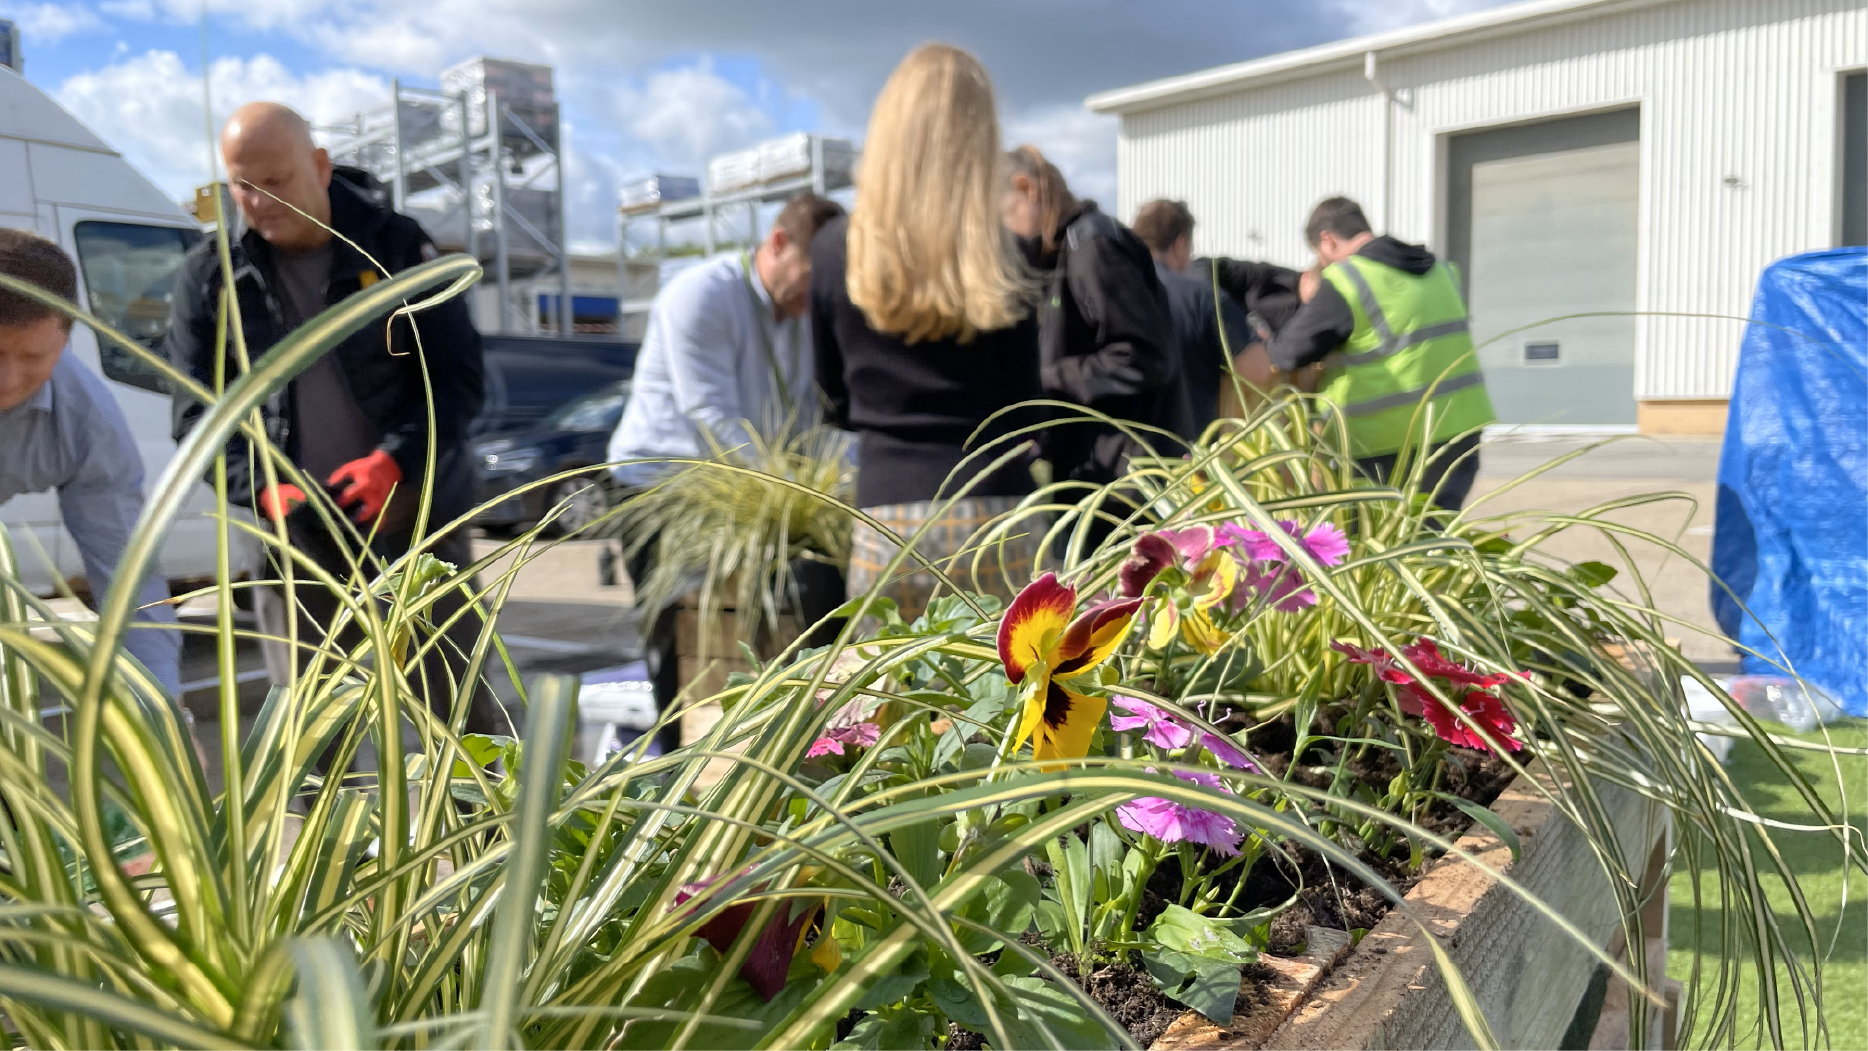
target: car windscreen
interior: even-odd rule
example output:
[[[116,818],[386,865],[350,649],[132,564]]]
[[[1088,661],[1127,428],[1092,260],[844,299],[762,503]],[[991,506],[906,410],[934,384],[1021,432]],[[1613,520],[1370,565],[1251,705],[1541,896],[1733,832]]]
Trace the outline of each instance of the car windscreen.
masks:
[[[82,221],[74,227],[74,239],[83,275],[88,308],[94,315],[152,350],[159,350],[168,329],[175,274],[183,262],[188,249],[201,237],[200,232],[183,228],[130,222]],[[110,339],[98,339],[100,360],[103,373],[111,379],[161,393],[167,388],[159,372]]]
[[[583,395],[603,390],[627,376],[619,370],[587,362],[566,362],[490,350],[485,355],[488,399],[484,415],[474,423],[475,435],[489,435],[535,426],[556,410]]]
[[[615,428],[622,414],[628,398],[629,386],[628,382],[618,382],[602,390],[577,398],[554,411],[546,420],[546,426],[559,430],[579,432],[610,431]]]

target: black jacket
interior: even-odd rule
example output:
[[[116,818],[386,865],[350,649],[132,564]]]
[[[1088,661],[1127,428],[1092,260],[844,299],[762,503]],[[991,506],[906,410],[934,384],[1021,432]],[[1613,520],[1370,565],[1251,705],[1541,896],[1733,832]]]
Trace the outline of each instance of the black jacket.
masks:
[[[1271,333],[1280,330],[1300,307],[1299,282],[1302,272],[1268,263],[1244,261],[1220,257],[1194,259],[1189,270],[1190,275],[1210,285],[1217,270],[1217,285],[1248,314],[1255,314]]]
[[[1354,332],[1354,318],[1349,304],[1330,282],[1324,280],[1311,300],[1301,306],[1288,323],[1278,330],[1268,345],[1269,358],[1274,366],[1288,372],[1317,363],[1342,346]],[[1408,244],[1386,235],[1369,241],[1355,254],[1418,276],[1429,272],[1435,264],[1435,255],[1423,246]]]
[[[1115,418],[1149,424],[1181,435],[1190,429],[1187,406],[1179,381],[1177,346],[1166,293],[1147,247],[1131,231],[1098,210],[1094,202],[1081,202],[1062,218],[1052,258],[1034,261],[1047,273],[1038,313],[1043,384],[1050,396],[1088,406]],[[1148,453],[1111,424],[1062,424],[1051,427],[1047,451],[1060,477],[1103,484],[1120,476],[1127,456]],[[1101,380],[1112,371],[1127,368],[1141,374],[1134,394],[1097,396]]]
[[[990,443],[1044,418],[1043,410],[1024,410],[1000,416],[986,434],[974,437],[984,423],[1005,407],[1046,397],[1040,382],[1036,323],[1029,315],[1008,328],[976,334],[969,343],[950,338],[909,343],[897,335],[876,332],[849,298],[847,286],[847,217],[827,223],[812,242],[811,317],[818,384],[828,400],[830,422],[858,434],[860,454],[856,496],[857,507],[920,502],[949,494],[1012,448],[1007,442]],[[973,497],[1024,496],[1034,488],[1028,464],[1018,459],[967,490]],[[963,477],[952,475],[969,453],[988,446]]]
[[[1210,280],[1187,273],[1178,273],[1158,265],[1157,272],[1167,293],[1180,356],[1180,374],[1188,405],[1192,431],[1181,435],[1192,440],[1217,417],[1220,390],[1226,376],[1228,361],[1253,341],[1245,313],[1229,295],[1216,295]]]
[[[424,473],[429,440],[428,397],[423,378],[423,357],[432,389],[436,470],[431,521],[439,525],[473,505],[475,472],[465,445],[469,424],[482,408],[484,378],[481,340],[461,296],[433,309],[397,319],[389,330],[381,320],[368,324],[332,350],[355,400],[381,437],[379,448],[395,458],[407,486],[419,483]],[[343,239],[353,241],[394,274],[436,257],[437,249],[416,221],[389,209],[382,187],[360,170],[337,168],[330,185],[331,225],[341,236],[334,243],[327,307],[364,288],[362,276],[376,269]],[[213,238],[197,243],[178,274],[166,351],[172,363],[212,390],[222,275]],[[271,248],[255,231],[248,230],[230,247],[236,294],[249,355],[255,361],[289,333]],[[290,385],[267,402],[263,413],[272,441],[295,458],[298,429],[312,423],[292,419]],[[229,499],[251,507],[254,487],[248,441],[238,435],[228,447]],[[180,441],[203,415],[204,405],[179,394],[173,406],[173,435]],[[227,349],[226,376],[237,375],[234,352]],[[415,354],[417,329],[423,354]]]

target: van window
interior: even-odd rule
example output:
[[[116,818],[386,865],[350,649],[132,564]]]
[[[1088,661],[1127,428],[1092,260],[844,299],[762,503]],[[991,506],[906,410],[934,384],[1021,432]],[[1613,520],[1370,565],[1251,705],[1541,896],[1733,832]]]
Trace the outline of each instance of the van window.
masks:
[[[92,314],[150,349],[160,352],[169,325],[174,279],[188,249],[201,237],[200,232],[183,228],[111,221],[83,221],[75,225],[74,238],[85,284],[88,307]],[[117,344],[99,338],[100,365],[107,378],[153,391],[166,392],[166,386],[157,372]]]

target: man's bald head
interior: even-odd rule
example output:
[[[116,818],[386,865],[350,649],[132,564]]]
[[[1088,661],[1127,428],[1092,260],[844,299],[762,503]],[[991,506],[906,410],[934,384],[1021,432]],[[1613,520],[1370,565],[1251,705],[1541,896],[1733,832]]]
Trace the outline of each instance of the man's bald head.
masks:
[[[222,155],[234,196],[248,225],[270,244],[287,249],[314,248],[329,240],[331,162],[327,153],[314,143],[311,126],[299,113],[277,102],[255,102],[240,106],[226,122],[221,135]]]
[[[277,102],[261,101],[246,104],[235,110],[223,128],[221,142],[223,154],[234,153],[244,149],[282,149],[299,150],[308,155],[316,149],[310,123],[293,109]]]

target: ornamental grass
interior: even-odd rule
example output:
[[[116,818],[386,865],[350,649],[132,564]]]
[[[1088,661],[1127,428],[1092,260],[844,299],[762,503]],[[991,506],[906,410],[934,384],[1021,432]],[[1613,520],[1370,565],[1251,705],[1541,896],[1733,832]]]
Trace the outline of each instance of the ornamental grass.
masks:
[[[1776,736],[1727,698],[1741,736],[1800,803],[1763,821],[1697,737],[1678,692],[1683,675],[1720,690],[1664,640],[1684,627],[1653,607],[1629,556],[1621,566],[1564,563],[1544,548],[1561,531],[1595,530],[1621,552],[1670,542],[1615,523],[1612,504],[1569,515],[1438,513],[1412,473],[1393,487],[1363,481],[1308,396],[1285,390],[1184,448],[1167,446],[1113,487],[1045,486],[981,537],[975,558],[993,558],[994,539],[1038,530],[1052,553],[1044,573],[1010,606],[953,587],[910,623],[877,595],[852,596],[831,646],[792,645],[697,703],[723,709],[705,736],[668,755],[648,755],[651,733],[594,768],[569,759],[578,685],[560,676],[519,684],[524,731],[515,739],[462,735],[463,703],[440,719],[408,670],[446,638],[430,611],[498,562],[470,596],[489,624],[463,659],[464,675],[518,677],[493,628],[514,575],[545,546],[537,528],[472,566],[445,565],[421,549],[388,564],[360,555],[347,579],[321,574],[269,528],[220,513],[223,566],[240,540],[269,547],[308,586],[336,592],[359,641],[318,648],[293,686],[277,688],[244,736],[235,685],[232,574],[216,583],[224,792],[211,792],[179,712],[121,649],[135,590],[113,588],[95,624],[37,639],[9,547],[0,558],[0,1007],[11,1040],[31,1047],[1107,1047],[1144,1045],[1159,1028],[1115,1019],[1086,976],[1122,971],[1167,1006],[1224,1018],[1290,909],[1320,905],[1318,886],[1270,878],[1305,860],[1412,917],[1398,885],[1448,854],[1464,825],[1489,818],[1470,786],[1542,767],[1548,801],[1588,836],[1632,943],[1641,944],[1640,866],[1616,846],[1600,794],[1629,791],[1665,807],[1724,920],[1701,934],[1681,1028],[1716,1044],[1752,1027],[1736,993],[1752,989],[1767,1040],[1782,1041],[1782,1019],[1822,1016],[1824,970],[1795,946],[1819,944],[1824,904],[1804,897],[1780,838],[1826,836],[1851,869],[1868,871],[1868,855],[1794,754],[1828,746]],[[349,332],[420,296],[456,294],[479,276],[473,261],[448,256],[379,283],[324,313],[226,383],[159,483],[118,574],[140,578],[196,479],[209,476],[235,430],[265,447],[258,406]],[[741,573],[765,573],[805,545],[822,506],[837,506],[827,463],[764,473],[742,461],[690,465],[691,484],[759,478]],[[1651,994],[1663,977],[1615,960],[1504,874],[1499,882],[1616,973]],[[1474,1044],[1496,1046],[1492,1026],[1443,947],[1426,940]],[[327,748],[344,764],[368,745],[376,758],[345,779],[318,775]],[[105,338],[189,383],[96,319],[80,316]],[[37,713],[61,704],[73,712],[61,737]],[[1610,643],[1646,654],[1646,671],[1608,657]],[[146,849],[152,864],[132,875],[121,858]],[[918,562],[909,536],[896,568]]]

